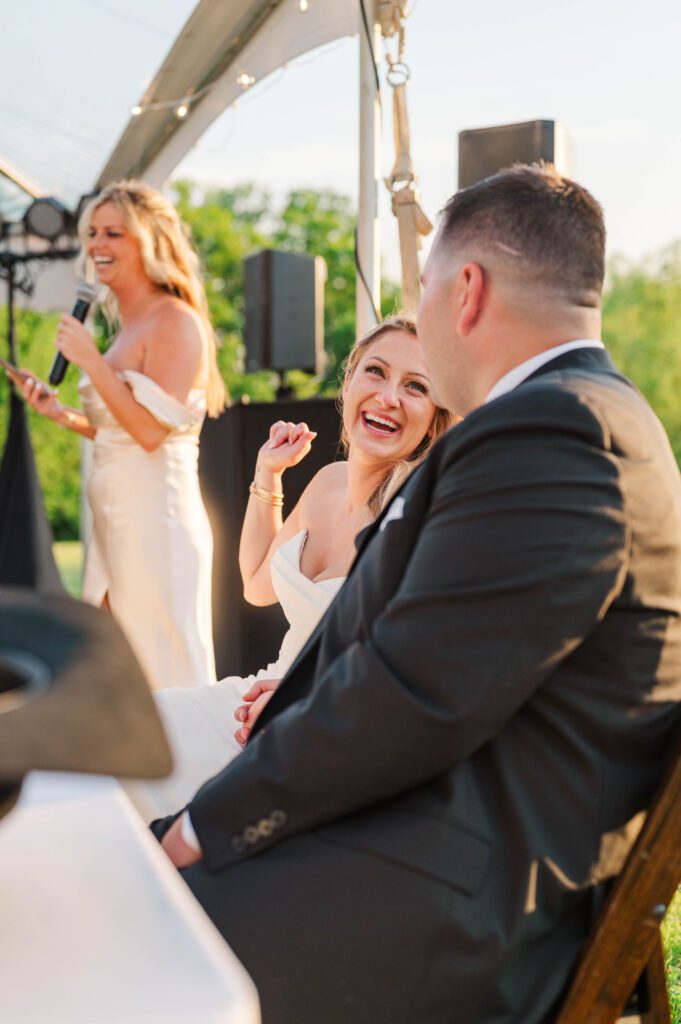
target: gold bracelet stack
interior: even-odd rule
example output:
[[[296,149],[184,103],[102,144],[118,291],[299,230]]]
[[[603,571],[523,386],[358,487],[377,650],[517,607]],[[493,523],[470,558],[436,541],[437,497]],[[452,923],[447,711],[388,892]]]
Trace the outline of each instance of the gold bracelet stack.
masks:
[[[283,494],[278,494],[256,485],[255,481],[252,481],[249,487],[249,493],[253,495],[260,500],[270,504],[276,507],[282,507],[284,502],[284,498]]]

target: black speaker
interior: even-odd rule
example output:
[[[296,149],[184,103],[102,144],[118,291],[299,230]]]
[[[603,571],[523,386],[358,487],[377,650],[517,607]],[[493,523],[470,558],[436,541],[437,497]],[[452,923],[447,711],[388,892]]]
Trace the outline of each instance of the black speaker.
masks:
[[[291,511],[306,486],[319,469],[339,456],[340,417],[334,399],[310,399],[233,405],[218,419],[206,420],[201,437],[199,464],[200,484],[214,537],[213,578],[213,634],[218,679],[228,675],[246,676],[276,659],[287,623],[279,605],[255,607],[245,603],[238,565],[239,539],[258,450],[267,438],[270,425],[278,419],[295,422],[305,421],[318,435],[308,456],[284,475],[285,516]]]
[[[541,160],[552,163],[561,174],[571,175],[570,143],[560,123],[550,120],[536,120],[529,122],[466,130],[459,133],[458,188],[465,188],[514,163],[532,163]]]
[[[326,270],[324,258],[271,249],[267,249],[251,254],[244,262],[246,371],[300,369],[320,374],[323,369],[323,292]]]

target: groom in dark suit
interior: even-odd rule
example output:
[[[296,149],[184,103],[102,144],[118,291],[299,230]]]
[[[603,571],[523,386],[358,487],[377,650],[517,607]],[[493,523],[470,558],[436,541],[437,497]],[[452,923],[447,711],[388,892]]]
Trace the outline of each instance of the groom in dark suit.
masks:
[[[677,467],[661,425],[637,390],[619,374],[599,340],[604,253],[603,212],[588,192],[546,167],[513,167],[460,192],[448,203],[425,271],[418,329],[438,401],[466,418],[440,441],[381,518],[362,535],[348,581],[264,711],[243,754],[201,788],[182,815],[154,825],[170,857],[258,985],[266,1024],[543,1024],[551,1020],[595,915],[637,832],[681,722],[681,487]]]

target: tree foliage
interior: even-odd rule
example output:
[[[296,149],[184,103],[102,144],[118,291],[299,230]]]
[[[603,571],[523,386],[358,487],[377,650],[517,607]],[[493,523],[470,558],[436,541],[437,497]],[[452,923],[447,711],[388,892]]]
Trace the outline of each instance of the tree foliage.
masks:
[[[187,181],[174,184],[177,208],[189,227],[203,263],[208,297],[214,324],[223,343],[220,365],[233,397],[237,399],[245,394],[256,400],[274,399],[277,379],[270,373],[243,375],[243,350],[244,306],[243,293],[243,258],[261,248],[274,248],[321,257],[325,260],[327,277],[324,302],[324,328],[327,363],[322,379],[318,382],[299,372],[289,374],[289,382],[301,398],[336,387],[341,365],[354,341],[355,303],[355,259],[354,255],[355,211],[350,198],[330,191],[293,190],[278,207],[268,193],[248,183],[232,189],[201,189]],[[396,306],[399,292],[394,284],[383,282],[382,307],[390,312]]]
[[[681,243],[677,243],[648,261],[632,264],[619,259],[612,262],[609,272],[604,304],[604,327],[603,338],[619,368],[637,384],[659,416],[669,436],[677,460],[681,465],[681,406],[679,400],[681,393]]]
[[[27,408],[30,430],[38,473],[41,481],[47,514],[57,539],[77,537],[80,512],[80,446],[78,436],[71,431],[58,427],[51,421]],[[57,315],[45,315],[29,310],[20,310],[16,316],[17,346],[21,365],[32,368],[43,380],[47,378],[54,354],[54,341],[58,319]],[[11,384],[4,374],[0,374],[0,445],[4,445],[8,413],[8,400]],[[60,390],[63,401],[69,405],[78,405],[77,376],[68,373]],[[0,339],[7,337],[7,308],[3,306],[0,310]]]

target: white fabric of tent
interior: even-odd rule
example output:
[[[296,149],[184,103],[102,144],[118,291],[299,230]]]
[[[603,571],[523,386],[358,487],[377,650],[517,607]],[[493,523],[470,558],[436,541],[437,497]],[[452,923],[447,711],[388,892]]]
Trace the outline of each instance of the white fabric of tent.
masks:
[[[303,15],[298,0],[200,0],[178,37],[158,73],[140,101],[142,113],[132,118],[98,178],[98,185],[126,176],[141,175],[152,184],[160,186],[213,121],[245,91],[237,79],[244,74],[259,83],[272,72],[304,53],[358,31],[358,0],[312,0]],[[175,114],[176,101],[187,98],[188,113],[181,121]],[[155,108],[158,103],[170,103],[167,107]]]
[[[3,133],[0,161],[9,162],[43,194],[52,194],[73,208],[80,195],[118,178],[138,176],[161,188],[182,159],[218,116],[244,92],[243,75],[258,83],[296,57],[347,35],[360,34],[360,179],[358,252],[373,297],[363,285],[358,288],[358,330],[371,325],[379,286],[376,150],[379,138],[374,66],[381,35],[375,23],[376,0],[362,0],[370,25],[370,41],[363,29],[361,0],[307,0],[303,14],[300,0],[200,0],[195,6],[186,0],[153,1],[145,6],[143,22],[135,11],[117,9],[116,30],[102,38],[102,9],[112,14],[111,2],[80,5],[70,42],[73,58],[83,60],[83,75],[92,85],[65,100],[60,73],[66,55],[42,37],[50,30],[43,17],[37,22],[20,16],[8,22],[5,46],[35,46],[38,37],[42,56],[41,80],[56,87],[35,90],[27,71],[21,109],[14,109],[16,130]],[[41,275],[32,305],[39,308],[62,308],[73,289],[73,267],[61,264]],[[148,61],[159,60],[160,41],[184,13],[185,20],[154,78],[141,96],[132,93],[131,79],[140,79],[144,52]],[[0,205],[16,216],[17,190],[0,175]],[[64,0],[46,11],[48,20],[58,7],[62,20],[77,0]],[[114,70],[106,68],[110,52],[120,54]],[[153,47],[139,45],[144,34],[154,34]],[[187,107],[186,117],[178,118],[175,110],[180,101]],[[118,123],[119,139],[111,148],[112,129]],[[135,117],[130,111],[136,106],[142,109]],[[30,96],[37,102],[28,109]],[[37,0],[26,0],[29,9]]]

